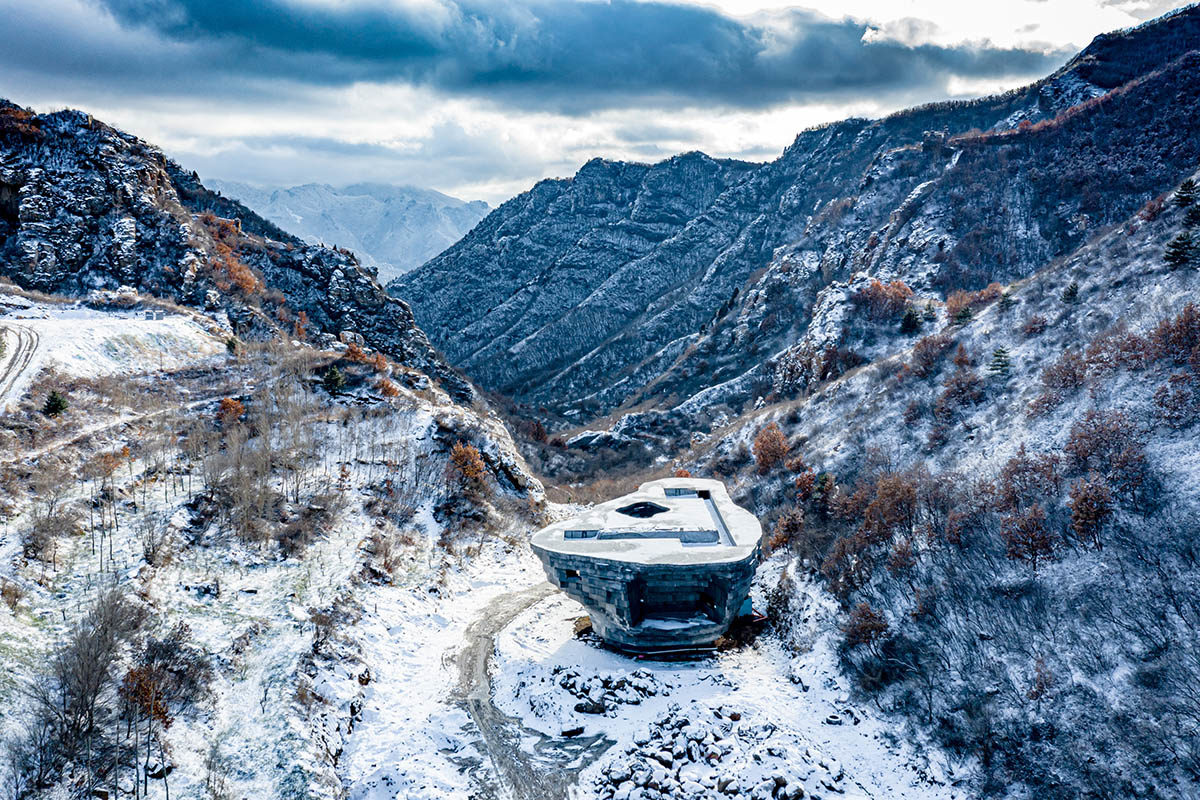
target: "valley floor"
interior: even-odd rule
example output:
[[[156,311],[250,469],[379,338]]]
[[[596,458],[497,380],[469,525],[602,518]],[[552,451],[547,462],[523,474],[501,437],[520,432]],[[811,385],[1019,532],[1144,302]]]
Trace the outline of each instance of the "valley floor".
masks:
[[[378,587],[363,597],[363,616],[350,634],[358,641],[372,681],[363,690],[348,670],[332,670],[319,685],[343,705],[361,707],[338,769],[352,798],[534,797],[617,798],[641,797],[641,774],[666,797],[791,797],[798,786],[810,797],[953,798],[969,796],[957,785],[967,772],[953,769],[939,751],[917,753],[889,717],[855,702],[837,668],[833,644],[836,629],[833,605],[814,586],[809,593],[811,649],[794,659],[769,635],[742,649],[684,663],[628,658],[574,635],[574,625],[585,609],[543,583],[540,568],[523,545],[489,548],[435,592],[423,581],[406,588]],[[721,753],[715,760],[674,753],[674,735],[663,741],[662,724],[685,719]],[[490,656],[489,685],[463,673],[463,663],[482,645]],[[768,563],[762,570],[763,585],[777,578],[781,563]],[[585,701],[598,704],[590,714],[574,710]],[[471,636],[481,628],[489,633],[481,642]],[[724,725],[723,741],[711,738]],[[788,787],[775,792],[780,777]]]

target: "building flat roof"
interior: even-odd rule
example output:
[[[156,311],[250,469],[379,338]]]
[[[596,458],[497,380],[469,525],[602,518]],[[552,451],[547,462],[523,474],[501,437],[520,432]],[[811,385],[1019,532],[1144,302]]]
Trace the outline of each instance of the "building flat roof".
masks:
[[[754,554],[762,535],[761,525],[754,515],[732,502],[723,483],[716,480],[688,478],[669,478],[643,483],[636,492],[595,505],[577,516],[556,523],[537,532],[530,541],[534,547],[550,552],[637,563],[689,565],[740,561]]]

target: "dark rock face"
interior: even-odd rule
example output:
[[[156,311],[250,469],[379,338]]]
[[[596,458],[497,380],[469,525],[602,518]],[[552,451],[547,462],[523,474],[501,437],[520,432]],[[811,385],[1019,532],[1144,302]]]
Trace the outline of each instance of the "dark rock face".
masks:
[[[306,314],[309,332],[357,331],[369,345],[435,377],[461,398],[470,395],[469,385],[445,364],[416,325],[407,304],[386,295],[372,274],[345,252],[307,245],[234,202],[207,190],[194,175],[167,159],[158,148],[73,110],[38,116],[0,100],[0,272],[26,288],[68,294],[127,286],[194,307],[226,310],[235,328],[247,335],[284,328],[284,320]],[[242,292],[213,265],[220,263],[219,231],[226,231],[237,260],[251,269],[258,286]]]
[[[520,395],[522,385],[563,369],[599,341],[620,330],[625,320],[642,312],[648,302],[692,274],[706,253],[687,254],[669,244],[719,197],[754,168],[746,164],[714,160],[699,154],[688,154],[654,166],[591,161],[571,180],[545,181],[488,216],[469,236],[421,269],[392,283],[392,292],[402,297],[422,297],[422,320],[436,327],[435,338],[451,360],[476,373],[489,386]],[[654,258],[664,246],[670,247],[675,258]],[[723,235],[714,228],[700,238],[709,239]],[[737,227],[725,224],[724,236],[732,236]]]
[[[676,406],[716,386],[722,398],[752,399],[772,387],[767,361],[787,347],[810,338],[815,346],[836,346],[846,286],[862,275],[904,281],[916,290],[937,295],[1027,276],[1138,209],[1192,171],[1200,155],[1196,114],[1200,10],[1192,8],[1132,31],[1101,37],[1063,69],[1037,84],[999,96],[966,103],[939,103],[876,121],[850,120],[804,132],[776,161],[760,165],[715,160],[694,152],[652,166],[592,160],[573,179],[545,181],[500,207],[453,248],[389,285],[389,290],[413,305],[417,320],[447,357],[482,385],[528,403],[595,414],[650,401],[657,407]]]

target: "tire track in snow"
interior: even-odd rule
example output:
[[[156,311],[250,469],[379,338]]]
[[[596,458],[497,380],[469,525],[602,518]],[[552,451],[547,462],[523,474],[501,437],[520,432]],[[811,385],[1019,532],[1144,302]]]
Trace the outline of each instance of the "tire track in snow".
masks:
[[[0,407],[6,407],[8,403],[17,401],[20,397],[9,397],[17,381],[28,367],[32,361],[40,341],[39,335],[32,329],[25,326],[8,323],[4,326],[7,331],[12,331],[16,336],[15,344],[12,348],[12,352],[0,373]]]

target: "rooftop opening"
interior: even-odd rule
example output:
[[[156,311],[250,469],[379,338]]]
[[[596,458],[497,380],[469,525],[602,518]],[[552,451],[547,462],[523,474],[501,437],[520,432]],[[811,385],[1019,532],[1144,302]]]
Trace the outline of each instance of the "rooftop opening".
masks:
[[[661,513],[668,512],[668,508],[653,502],[647,501],[640,501],[624,507],[617,509],[618,512],[627,516],[644,519],[650,518]]]

